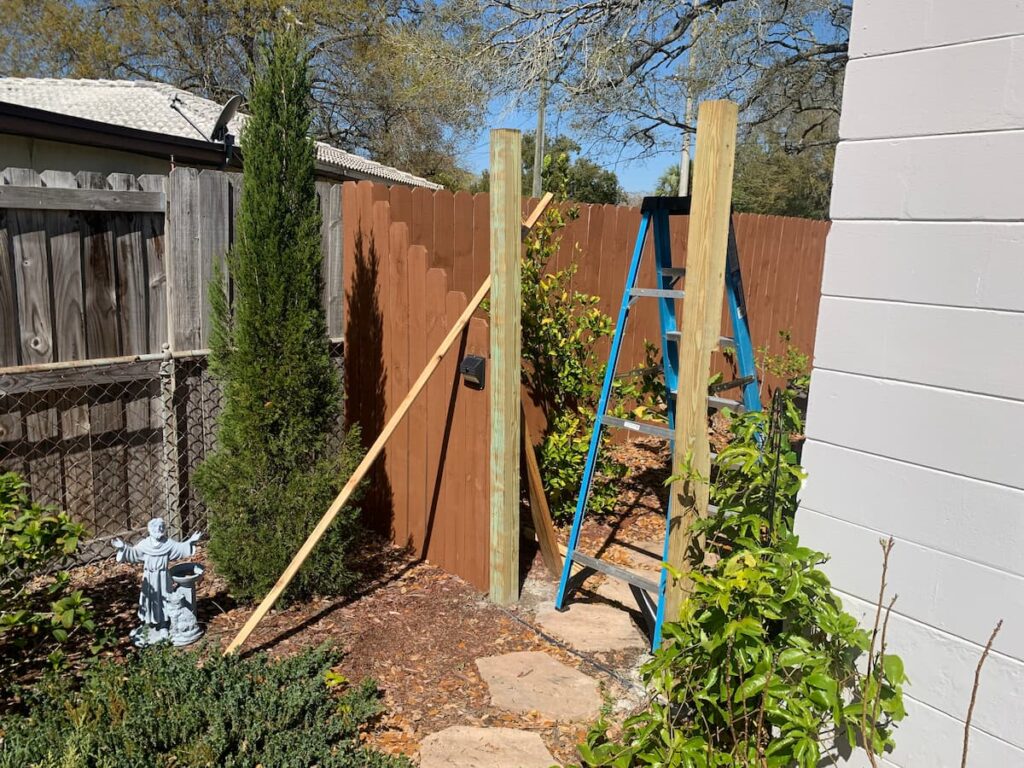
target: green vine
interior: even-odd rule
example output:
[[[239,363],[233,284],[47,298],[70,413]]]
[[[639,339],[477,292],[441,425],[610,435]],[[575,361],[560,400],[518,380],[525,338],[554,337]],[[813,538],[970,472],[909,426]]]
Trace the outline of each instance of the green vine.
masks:
[[[528,234],[522,265],[522,310],[523,380],[547,417],[547,428],[537,453],[546,492],[553,517],[559,521],[571,520],[574,513],[605,369],[605,365],[598,355],[599,344],[614,334],[613,320],[599,308],[600,297],[573,290],[571,283],[578,267],[575,262],[560,270],[548,269],[561,246],[560,230],[578,215],[578,207],[551,206]],[[608,437],[603,438],[598,457],[597,471],[589,502],[589,510],[596,514],[610,513],[616,502],[618,482],[628,474],[628,468],[611,455]]]

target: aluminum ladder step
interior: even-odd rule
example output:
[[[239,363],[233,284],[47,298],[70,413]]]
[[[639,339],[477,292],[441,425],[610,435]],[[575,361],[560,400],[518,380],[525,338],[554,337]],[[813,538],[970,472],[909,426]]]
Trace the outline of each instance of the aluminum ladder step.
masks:
[[[642,433],[668,441],[673,441],[675,436],[673,430],[668,428],[648,423],[624,419],[612,416],[606,414],[600,418],[600,423],[609,427],[625,429],[631,431]],[[713,450],[711,456],[713,460],[718,456]]]
[[[586,568],[606,575],[637,587],[653,595],[657,595],[659,591],[658,584],[654,581],[643,577],[631,571],[591,556],[575,551],[572,556],[572,561]]]
[[[746,409],[742,402],[736,399],[720,397],[710,393],[707,398],[708,406],[710,409],[719,410],[727,408],[737,413],[743,413]],[[678,393],[675,391],[669,391],[670,398],[674,398]]]
[[[628,295],[632,298],[659,298],[680,299],[684,298],[685,294],[684,290],[655,288],[631,288]]]

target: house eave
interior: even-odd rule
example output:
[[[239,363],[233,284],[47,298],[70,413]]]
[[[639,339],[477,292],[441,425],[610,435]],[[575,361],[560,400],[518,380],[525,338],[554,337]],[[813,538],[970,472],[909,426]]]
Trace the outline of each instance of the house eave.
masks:
[[[171,160],[180,164],[215,167],[242,166],[237,150],[229,157],[223,144],[190,139],[111,124],[0,101],[0,133],[128,152]]]

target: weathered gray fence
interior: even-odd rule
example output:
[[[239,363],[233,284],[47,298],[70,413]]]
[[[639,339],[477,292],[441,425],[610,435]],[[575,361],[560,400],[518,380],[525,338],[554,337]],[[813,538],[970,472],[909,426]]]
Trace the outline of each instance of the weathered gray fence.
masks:
[[[140,529],[151,515],[163,514],[175,528],[200,525],[203,512],[188,480],[213,444],[220,394],[205,370],[210,328],[210,285],[215,265],[233,244],[242,176],[226,172],[177,168],[168,177],[4,170],[0,182],[0,470],[15,470],[26,476],[37,499],[62,506],[87,525],[98,545],[110,537]],[[343,320],[341,186],[318,182],[323,223],[324,299],[330,336],[341,337]]]

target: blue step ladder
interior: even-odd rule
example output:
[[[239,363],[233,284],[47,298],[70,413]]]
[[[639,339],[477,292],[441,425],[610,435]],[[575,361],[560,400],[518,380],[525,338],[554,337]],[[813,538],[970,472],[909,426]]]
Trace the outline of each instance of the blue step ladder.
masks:
[[[626,429],[666,440],[671,445],[674,440],[675,397],[678,390],[678,361],[680,337],[676,319],[676,300],[684,298],[684,291],[676,285],[685,276],[685,270],[672,264],[668,217],[689,215],[690,197],[646,197],[641,205],[641,221],[612,341],[565,559],[555,603],[556,609],[563,610],[574,589],[594,571],[628,584],[652,633],[652,648],[660,645],[667,573],[663,567],[658,583],[625,569],[579,551],[578,544],[593,482],[599,446],[604,428]],[[659,308],[662,360],[668,407],[668,427],[610,416],[607,411],[616,375],[616,366],[631,307],[637,300],[657,299]],[[761,405],[754,356],[748,325],[735,237],[730,220],[725,283],[733,336],[720,338],[720,346],[732,348],[740,378],[716,385],[708,398],[708,409],[729,408],[734,411],[760,411]],[[636,281],[648,233],[653,236],[658,287],[637,287]],[[717,393],[730,389],[741,389],[742,400],[720,397]],[[666,535],[662,559],[668,559],[668,514],[666,509]]]

